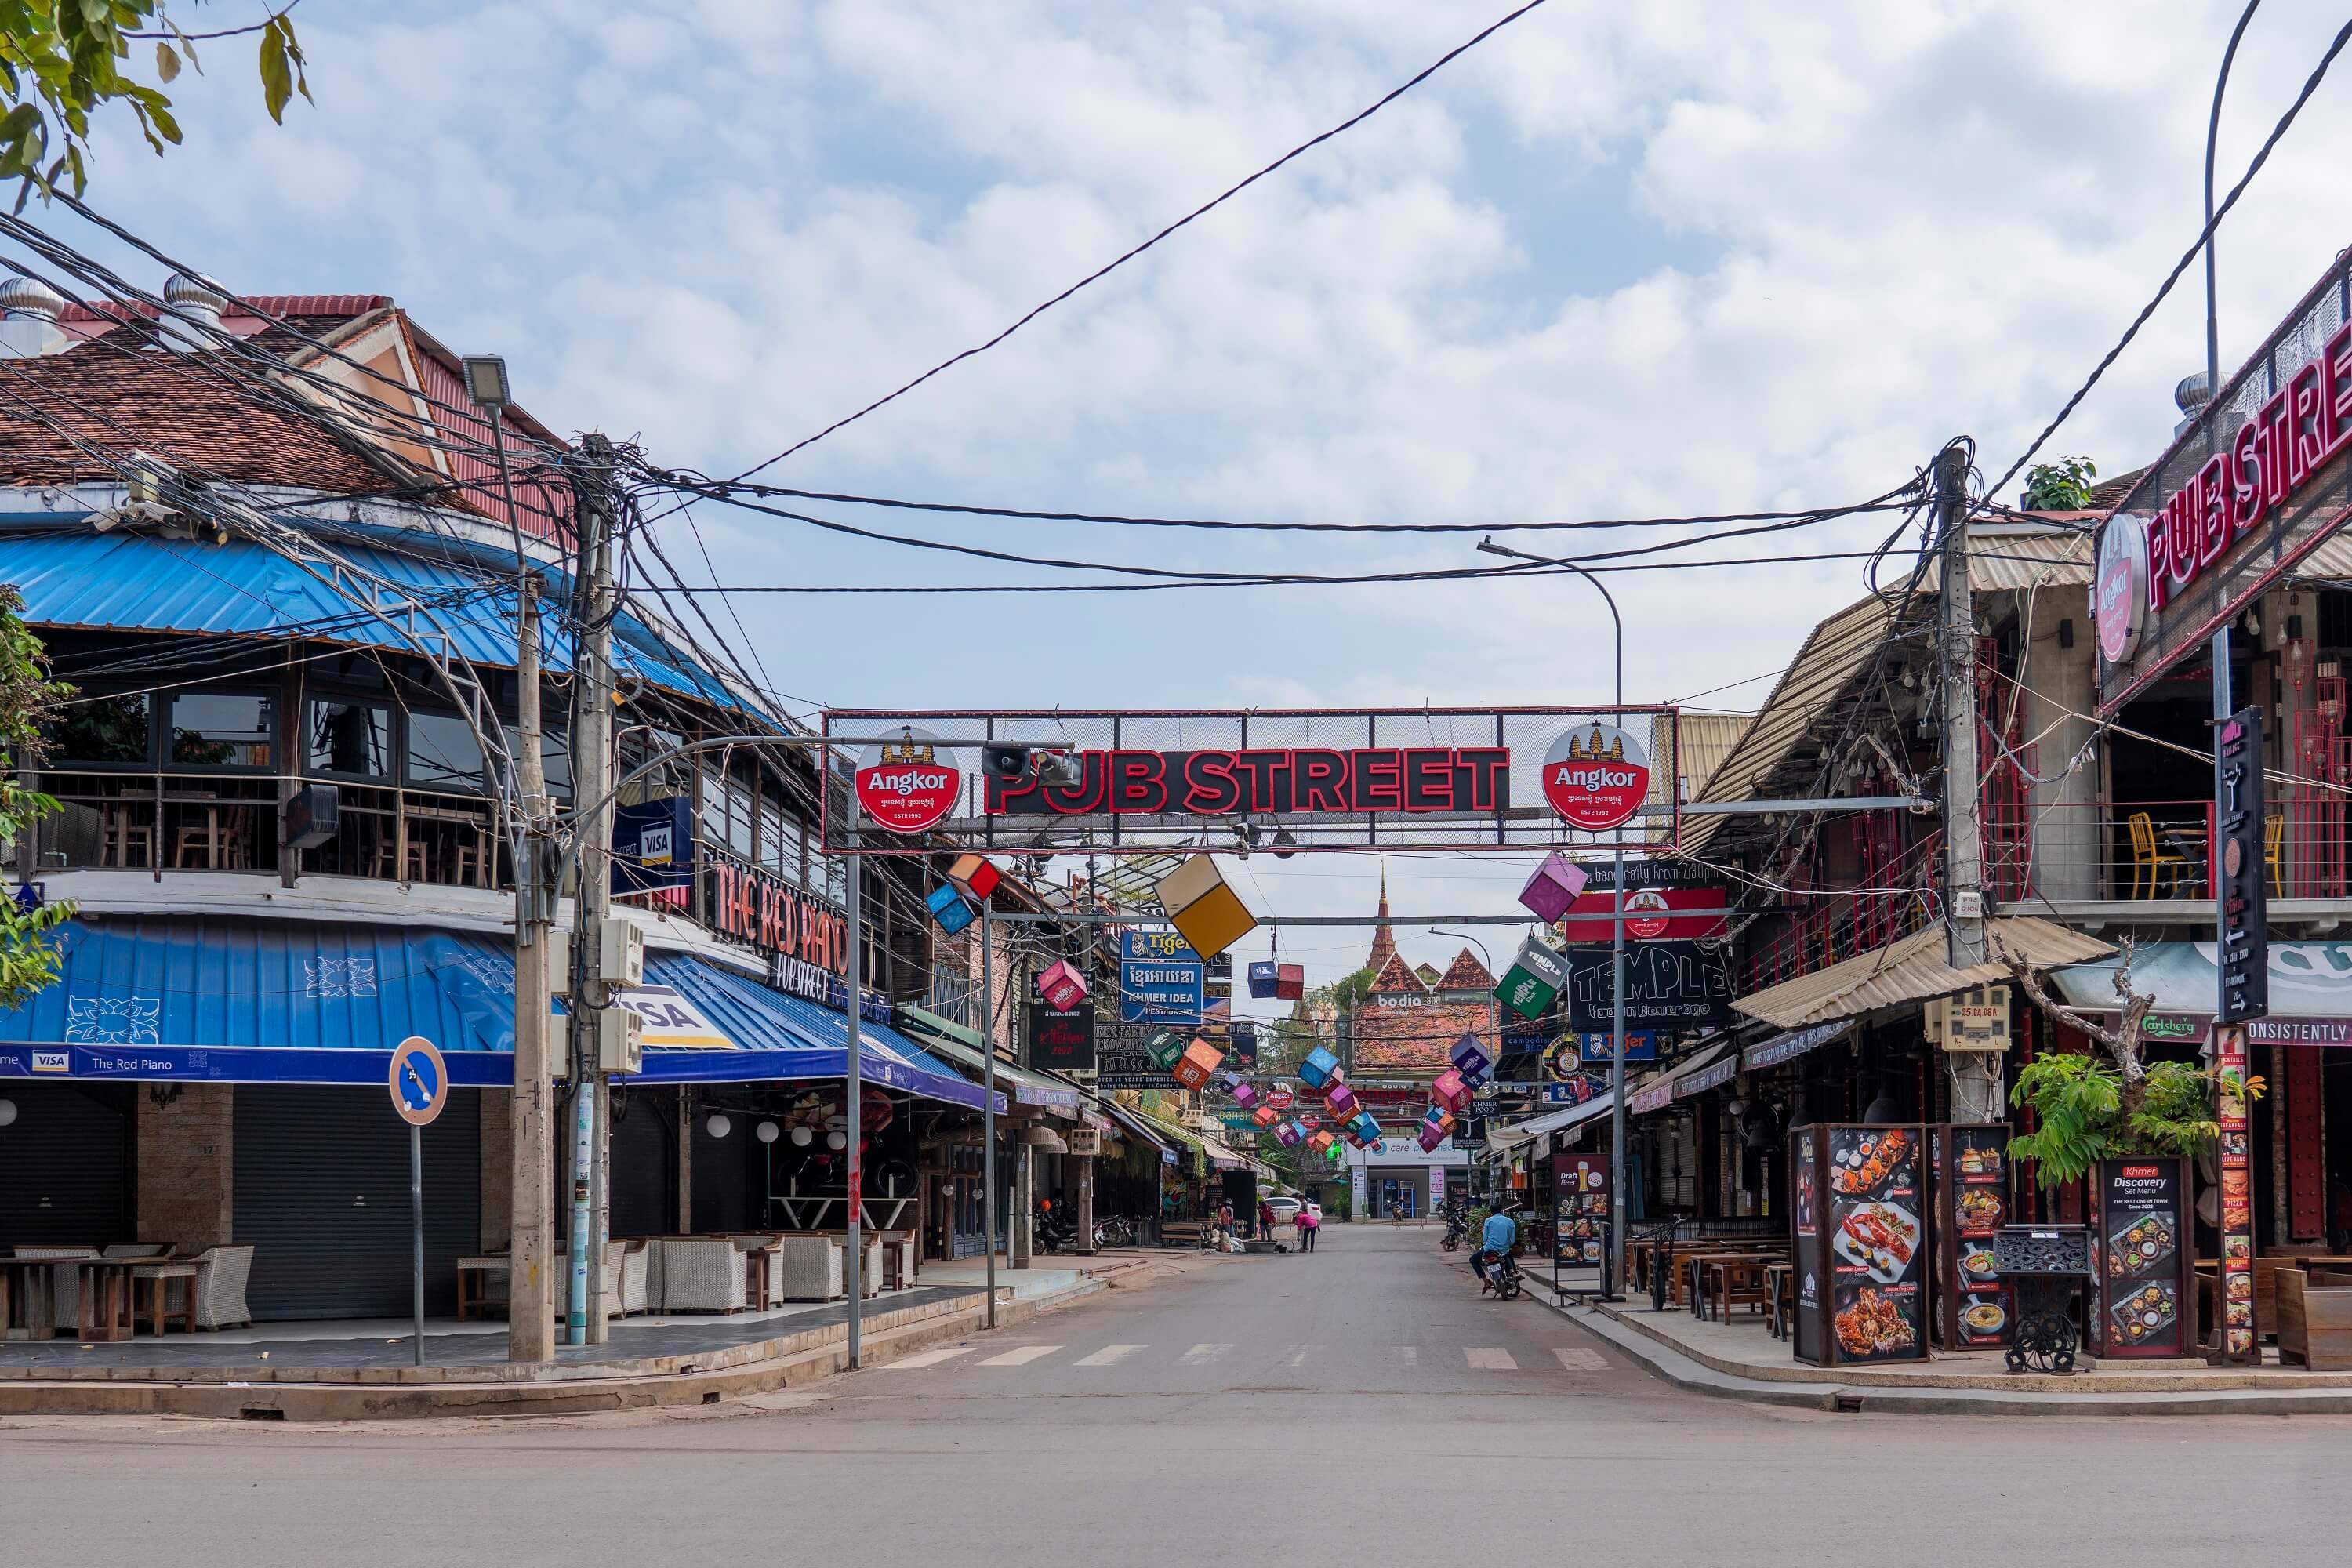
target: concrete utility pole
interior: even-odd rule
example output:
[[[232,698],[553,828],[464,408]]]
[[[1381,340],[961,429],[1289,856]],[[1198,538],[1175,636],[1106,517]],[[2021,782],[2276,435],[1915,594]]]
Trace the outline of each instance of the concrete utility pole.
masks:
[[[509,1360],[537,1363],[552,1359],[554,1349],[552,1280],[550,1275],[551,1173],[551,958],[556,891],[547,879],[555,858],[545,827],[552,820],[543,775],[537,579],[520,557],[518,646],[518,768],[526,825],[516,868],[517,889],[514,1078],[510,1110]]]
[[[578,635],[572,746],[574,795],[593,803],[576,825],[579,844],[574,952],[581,983],[573,991],[572,1041],[574,1092],[571,1276],[566,1305],[567,1338],[573,1344],[605,1342],[610,1333],[604,1237],[609,1227],[609,1128],[595,1019],[598,1005],[610,1000],[600,994],[599,932],[610,914],[610,850],[614,810],[612,712],[614,685],[611,658],[613,520],[610,484],[614,455],[606,437],[584,436],[581,449],[588,466],[581,490],[579,575],[575,595]]]
[[[1939,453],[1935,462],[1935,494],[1942,541],[1938,649],[1942,687],[1948,960],[1954,968],[1974,967],[1987,962],[1983,904],[1975,668],[1975,619],[1966,542],[1969,449],[1966,442],[1955,441]]]
[[[847,1299],[847,1366],[853,1371],[862,1366],[863,1304],[865,1290],[862,1200],[863,1085],[862,1064],[862,980],[864,963],[862,895],[863,860],[854,854],[847,857],[845,899],[846,988],[845,1058],[847,1214],[845,1282]],[[853,848],[856,845],[860,811],[853,801],[848,820]]]

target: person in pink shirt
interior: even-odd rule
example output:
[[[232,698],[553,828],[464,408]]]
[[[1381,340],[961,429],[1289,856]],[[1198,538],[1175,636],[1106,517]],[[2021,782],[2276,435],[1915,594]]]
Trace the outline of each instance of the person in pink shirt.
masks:
[[[1301,1252],[1310,1252],[1314,1250],[1319,1222],[1312,1209],[1303,1202],[1294,1215],[1294,1229]]]

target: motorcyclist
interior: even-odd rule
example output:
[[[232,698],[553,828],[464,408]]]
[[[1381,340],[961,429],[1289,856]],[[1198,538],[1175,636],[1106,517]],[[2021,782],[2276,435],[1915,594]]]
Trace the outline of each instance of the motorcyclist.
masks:
[[[1499,1195],[1482,1227],[1479,1245],[1472,1258],[1473,1267],[1483,1285],[1488,1281],[1487,1268],[1490,1261],[1499,1263],[1510,1255],[1516,1246],[1519,1227],[1510,1213],[1512,1199],[1507,1195]]]

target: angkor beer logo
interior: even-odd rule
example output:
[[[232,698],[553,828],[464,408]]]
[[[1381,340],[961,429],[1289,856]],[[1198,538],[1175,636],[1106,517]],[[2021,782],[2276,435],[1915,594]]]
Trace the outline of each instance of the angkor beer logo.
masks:
[[[947,816],[961,795],[961,773],[951,756],[931,733],[909,728],[902,730],[898,740],[876,745],[866,753],[855,776],[856,793],[867,816],[878,826],[896,832],[911,833],[928,830]]]
[[[2099,538],[2095,580],[2095,622],[2101,650],[2110,664],[2125,664],[2134,656],[2141,634],[2148,595],[2148,532],[2144,520],[2131,513],[2119,513],[2109,519]]]
[[[1633,817],[1645,798],[1650,773],[1648,760],[1640,742],[1622,729],[1596,722],[1573,728],[1557,739],[1546,754],[1542,776],[1543,794],[1555,811],[1572,826],[1590,831],[1605,831],[1621,826]]]
[[[1664,893],[1654,889],[1644,889],[1625,894],[1625,926],[1629,935],[1639,940],[1650,940],[1664,935],[1671,922],[1671,908]]]

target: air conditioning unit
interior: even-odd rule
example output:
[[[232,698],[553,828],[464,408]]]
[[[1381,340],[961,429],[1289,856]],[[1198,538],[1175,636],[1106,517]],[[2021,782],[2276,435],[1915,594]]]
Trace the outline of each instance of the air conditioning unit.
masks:
[[[595,1012],[599,1070],[609,1073],[637,1074],[643,1070],[643,1022],[638,1014],[625,1006],[600,1009]]]
[[[645,952],[644,930],[632,922],[616,917],[604,919],[599,925],[597,977],[614,984],[633,986],[643,983]]]

